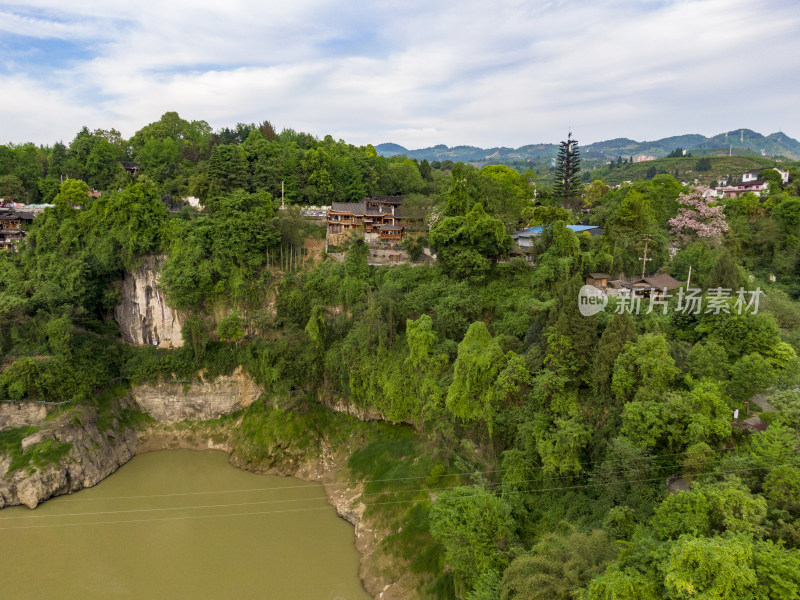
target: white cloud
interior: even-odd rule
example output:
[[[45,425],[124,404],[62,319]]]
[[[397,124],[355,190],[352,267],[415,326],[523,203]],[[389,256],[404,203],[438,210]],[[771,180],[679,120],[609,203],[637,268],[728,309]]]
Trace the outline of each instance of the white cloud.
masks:
[[[380,2],[361,8],[318,0],[279,4],[230,0],[224,3],[180,2],[101,3],[77,0],[66,5],[48,0],[5,5],[11,15],[0,28],[31,37],[84,41],[95,57],[44,76],[0,75],[0,114],[7,138],[50,143],[60,138],[70,139],[81,125],[116,127],[126,136],[170,109],[189,119],[205,119],[216,127],[267,119],[278,125],[358,143],[393,141],[411,147],[440,143],[513,146],[561,139],[570,125],[583,143],[614,137],[648,139],[689,132],[710,134],[746,125],[768,134],[780,126],[791,135],[800,136],[795,108],[800,92],[800,67],[791,59],[799,53],[800,15],[780,2],[755,3],[738,0],[680,0],[645,3],[629,0],[588,3],[507,1],[489,5],[474,0],[454,3]]]
[[[0,120],[3,124],[0,134],[0,143],[20,143],[29,141],[49,145],[62,140],[67,143],[73,138],[83,124],[91,125],[95,128],[111,128],[115,123],[103,122],[104,114],[91,106],[81,106],[70,97],[69,93],[62,90],[45,87],[38,82],[24,76],[2,77],[0,100]]]

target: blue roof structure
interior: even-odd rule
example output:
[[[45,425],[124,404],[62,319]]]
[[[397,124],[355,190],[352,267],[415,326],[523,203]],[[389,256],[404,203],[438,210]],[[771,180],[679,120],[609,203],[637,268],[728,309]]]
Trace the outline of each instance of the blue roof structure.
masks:
[[[515,231],[514,237],[534,237],[542,234],[543,228],[542,226],[537,226],[535,227],[529,227],[516,232]],[[602,227],[591,225],[566,225],[567,228],[576,233],[593,230],[597,230],[596,234],[600,234],[603,230]]]

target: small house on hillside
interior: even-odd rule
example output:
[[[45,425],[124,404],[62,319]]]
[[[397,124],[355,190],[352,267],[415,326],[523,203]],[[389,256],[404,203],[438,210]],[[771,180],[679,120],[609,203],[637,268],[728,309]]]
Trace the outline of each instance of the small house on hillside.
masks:
[[[746,193],[751,192],[756,194],[767,193],[769,189],[769,181],[754,180],[752,181],[744,182],[720,188],[717,189],[716,194],[722,197],[733,198],[739,198]]]
[[[529,227],[515,232],[512,236],[515,243],[521,247],[531,247],[535,239],[542,235],[544,229],[541,225],[534,227]],[[586,232],[593,236],[602,235],[603,231],[602,227],[590,225],[566,225],[567,228],[576,233],[581,233]]]
[[[541,225],[534,227],[530,227],[517,231],[512,235],[513,243],[513,247],[510,253],[513,256],[521,256],[526,258],[526,260],[530,260],[530,254],[536,238],[542,235],[544,229]],[[590,225],[566,225],[567,228],[576,233],[587,233],[592,236],[602,235],[603,231],[602,227]]]
[[[589,273],[586,278],[586,285],[590,285],[602,290],[607,289],[609,281],[611,280],[611,276],[606,273]]]
[[[636,279],[622,283],[622,288],[630,293],[640,297],[649,298],[652,296],[654,298],[659,297],[673,290],[680,288],[682,284],[677,280],[668,274],[662,273],[648,276],[636,278]]]
[[[767,168],[763,168],[751,170],[744,173],[742,177],[742,182],[745,183],[754,182],[758,180],[761,173],[767,169],[771,169],[777,171],[781,177],[783,185],[784,184],[788,183],[790,175],[788,171],[785,171],[776,167],[769,167]]]
[[[679,288],[682,284],[671,276],[663,273],[630,278],[621,277],[613,279],[608,273],[589,273],[586,278],[586,285],[590,285],[602,291],[610,296],[625,295],[634,295],[641,298],[658,298],[671,291]]]
[[[120,163],[127,173],[135,177],[140,169],[140,167],[137,163],[130,161],[120,161]]]

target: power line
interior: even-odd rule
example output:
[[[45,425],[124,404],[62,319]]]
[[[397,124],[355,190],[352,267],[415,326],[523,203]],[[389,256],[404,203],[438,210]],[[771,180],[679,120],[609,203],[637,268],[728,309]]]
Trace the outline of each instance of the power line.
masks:
[[[300,488],[305,488],[314,483],[321,483],[326,486],[348,486],[362,484],[377,484],[387,482],[406,481],[424,479],[435,477],[445,478],[450,477],[497,474],[509,471],[509,469],[501,469],[481,470],[476,470],[451,473],[446,473],[439,475],[427,475],[368,480],[356,480],[340,482],[325,482],[315,481],[291,485],[260,488],[253,488],[213,491],[181,492],[177,493],[122,496],[110,496],[91,498],[76,498],[62,497],[62,502],[113,500],[186,496],[193,495],[206,495],[230,493],[280,490]],[[624,459],[617,461],[607,459],[577,463],[581,467],[598,464],[624,464],[639,460],[647,460],[684,455],[685,451],[637,459]],[[551,466],[538,465],[527,467],[527,469],[533,471],[558,468]],[[567,477],[586,476],[585,473]]]
[[[172,510],[191,510],[207,508],[217,508],[277,503],[298,502],[317,500],[328,500],[328,495],[304,498],[276,499],[237,503],[167,507],[86,512],[78,513],[62,513],[5,517],[0,517],[0,521],[10,520],[37,519],[60,517],[90,516],[95,515],[158,512]],[[453,489],[454,485],[444,487],[430,487],[414,489],[404,489],[375,492],[363,492],[358,496],[363,497],[383,496],[394,493],[411,493],[444,491]],[[564,479],[574,479],[586,475],[568,475],[559,477],[549,478],[545,481],[552,481]],[[542,481],[538,479],[518,480],[514,483],[536,483]],[[651,468],[644,469],[634,469],[627,471],[627,473],[647,471]],[[678,465],[667,465],[659,468],[671,468]],[[269,487],[264,491],[272,491]],[[294,486],[298,488],[307,486]],[[623,481],[620,477],[618,481]]]
[[[262,511],[216,515],[202,515],[109,521],[82,523],[60,523],[37,525],[26,525],[15,527],[0,527],[0,530],[8,530],[71,526],[153,522],[221,517],[274,514],[317,510],[329,510],[333,507],[329,505],[322,507],[308,507],[292,509]],[[206,508],[220,508],[282,502],[278,500],[257,502],[214,505],[202,505],[194,507],[181,507],[150,509],[140,509],[124,511],[102,511],[91,513],[83,513],[48,515],[32,515],[24,517],[6,517],[1,520],[17,520],[36,517],[53,517],[86,516],[106,514],[127,514],[137,512],[146,512],[170,510],[180,510]],[[645,483],[661,481],[662,477],[648,479],[630,480],[620,480],[609,482],[586,483],[567,486],[506,491],[505,494],[533,495],[549,492],[592,487],[604,487],[614,485],[637,483]],[[696,475],[717,474],[730,474],[762,470],[762,467],[753,467],[745,469],[731,469],[723,471],[704,471]],[[364,503],[368,508],[374,506],[404,504],[412,504],[419,501],[415,499]],[[478,496],[477,493],[458,496],[459,500]],[[791,462],[770,464],[773,467],[795,464]],[[311,499],[295,499],[286,501],[313,500]],[[429,489],[419,491],[435,491]],[[446,490],[455,488],[442,488]],[[314,500],[324,499],[320,497]]]

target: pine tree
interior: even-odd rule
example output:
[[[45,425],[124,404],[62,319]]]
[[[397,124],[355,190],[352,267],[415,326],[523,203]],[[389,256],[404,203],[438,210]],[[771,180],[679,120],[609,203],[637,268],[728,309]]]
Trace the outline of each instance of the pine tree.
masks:
[[[571,138],[571,132],[569,132],[567,140],[560,143],[560,148],[558,153],[555,174],[555,184],[553,190],[553,197],[561,200],[565,209],[577,204],[581,187],[580,176],[580,155],[578,147],[578,141]]]
[[[207,171],[209,186],[208,197],[218,196],[223,191],[226,186],[226,177],[224,161],[221,155],[220,146],[214,146],[209,161]]]
[[[249,176],[248,166],[242,150],[239,146],[233,146],[228,166],[227,181],[227,185],[228,191],[232,191],[236,189],[247,189]]]

